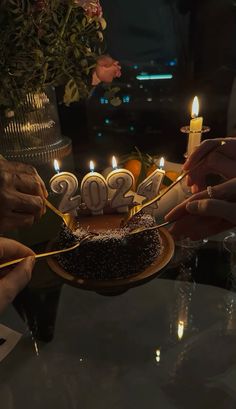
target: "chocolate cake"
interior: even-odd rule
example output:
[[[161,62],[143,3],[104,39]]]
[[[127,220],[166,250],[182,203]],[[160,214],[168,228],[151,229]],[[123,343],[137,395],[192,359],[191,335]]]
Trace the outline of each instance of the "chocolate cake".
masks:
[[[102,280],[106,279],[125,278],[141,272],[154,261],[161,251],[161,239],[157,229],[141,232],[134,235],[130,235],[131,230],[141,227],[150,227],[156,224],[151,214],[139,213],[124,227],[120,227],[123,216],[118,214],[114,214],[98,216],[80,216],[78,229],[72,234],[67,227],[63,226],[59,234],[58,241],[58,248],[64,248],[73,245],[78,239],[82,239],[88,231],[94,231],[99,234],[90,238],[75,250],[58,256],[57,260],[62,267],[67,272],[82,278],[98,279]]]

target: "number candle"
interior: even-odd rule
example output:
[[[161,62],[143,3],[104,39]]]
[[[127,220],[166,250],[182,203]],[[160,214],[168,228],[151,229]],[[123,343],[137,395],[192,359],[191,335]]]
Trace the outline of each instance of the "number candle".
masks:
[[[195,95],[192,106],[192,112],[191,114],[192,118],[190,122],[190,130],[188,139],[187,156],[188,157],[194,151],[195,147],[199,145],[201,141],[202,127],[203,123],[203,119],[202,117],[198,117],[199,111],[199,104],[198,99]]]
[[[134,177],[132,173],[126,169],[117,169],[117,163],[116,159],[113,155],[112,162],[112,166],[114,170],[107,176],[107,183],[109,188],[115,190],[115,192],[111,198],[110,204],[112,208],[117,208],[118,212],[122,213],[127,212],[129,207],[133,204],[133,199],[135,195],[131,190],[134,185]]]
[[[55,193],[59,195],[63,195],[58,208],[62,213],[70,213],[76,216],[77,214],[77,210],[81,202],[81,197],[78,195],[74,196],[78,188],[78,181],[75,175],[71,173],[67,172],[60,172],[59,164],[57,160],[54,160],[54,168],[57,173],[51,179],[49,183],[51,190]]]
[[[83,179],[81,183],[81,192],[82,198],[88,209],[90,209],[93,215],[99,215],[103,214],[103,209],[106,205],[108,200],[108,189],[106,181],[104,177],[100,174],[94,171],[94,165],[93,161],[90,161],[90,171]]]
[[[139,185],[137,189],[137,193],[146,197],[147,200],[150,200],[157,196],[163,179],[165,175],[164,166],[164,160],[163,156],[160,160],[159,168],[157,169],[142,182]],[[148,213],[151,213],[158,208],[158,204],[157,202],[147,207],[146,209]]]

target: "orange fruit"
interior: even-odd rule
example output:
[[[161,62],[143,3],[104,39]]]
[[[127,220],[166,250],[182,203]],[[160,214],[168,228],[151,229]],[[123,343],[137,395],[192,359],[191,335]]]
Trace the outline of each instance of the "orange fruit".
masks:
[[[177,172],[173,171],[166,171],[166,175],[170,180],[175,181],[179,175]]]
[[[127,161],[126,161],[124,165],[124,168],[130,171],[133,175],[135,180],[135,184],[137,183],[138,177],[139,177],[142,165],[140,161],[137,159],[131,159]]]
[[[147,177],[153,173],[157,168],[156,164],[153,163],[147,170],[147,172],[146,177]]]
[[[166,171],[165,176],[173,182],[176,180],[179,175],[177,172],[173,171]],[[162,182],[161,189],[167,188],[166,187]]]

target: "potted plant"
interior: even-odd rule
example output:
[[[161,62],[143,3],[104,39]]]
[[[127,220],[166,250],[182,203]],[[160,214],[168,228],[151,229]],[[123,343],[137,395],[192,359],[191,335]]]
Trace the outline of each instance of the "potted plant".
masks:
[[[0,123],[0,142],[2,153],[7,155],[14,151],[13,158],[18,158],[18,152],[34,157],[38,152],[42,157],[42,151],[53,151],[56,142],[58,148],[58,138],[57,113],[55,109],[55,97],[51,94],[54,87],[60,86],[64,87],[63,101],[66,105],[89,96],[94,86],[102,81],[109,83],[116,77],[121,76],[120,64],[105,53],[105,44],[103,35],[106,25],[99,0],[2,0],[0,7]],[[112,91],[110,97],[111,103],[118,103]]]

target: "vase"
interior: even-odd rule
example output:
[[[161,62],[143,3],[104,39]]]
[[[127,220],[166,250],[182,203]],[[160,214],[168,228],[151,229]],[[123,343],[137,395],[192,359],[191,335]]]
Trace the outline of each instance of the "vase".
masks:
[[[54,87],[48,87],[42,92],[32,93],[28,94],[22,104],[14,111],[7,111],[0,113],[0,152],[6,159],[21,162],[34,164],[34,165],[51,162],[54,159],[60,159],[70,154],[71,150],[71,140],[61,135],[60,125],[58,116],[56,95]]]

